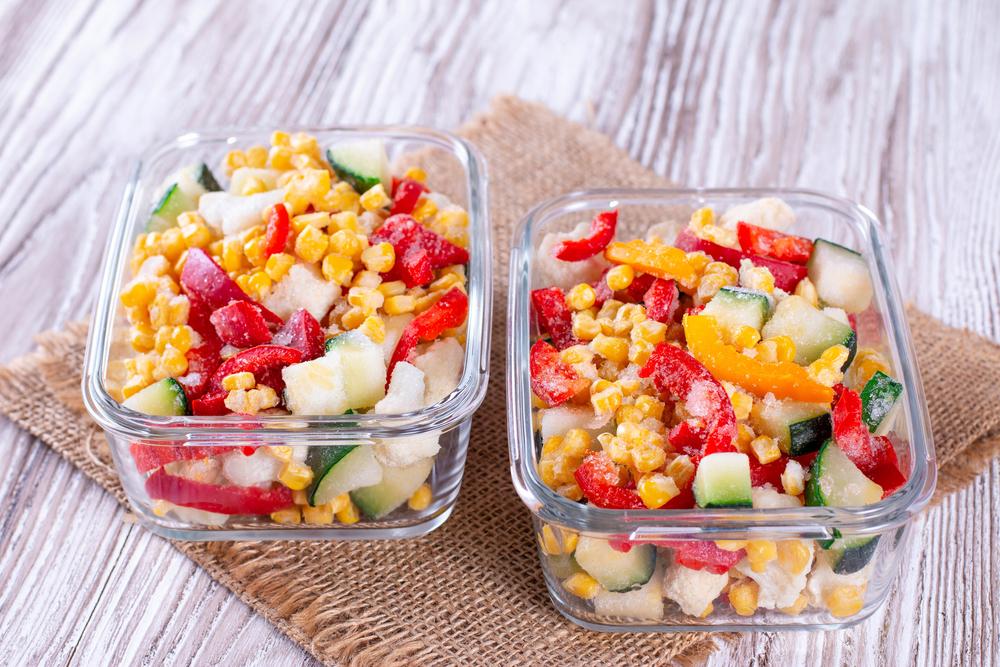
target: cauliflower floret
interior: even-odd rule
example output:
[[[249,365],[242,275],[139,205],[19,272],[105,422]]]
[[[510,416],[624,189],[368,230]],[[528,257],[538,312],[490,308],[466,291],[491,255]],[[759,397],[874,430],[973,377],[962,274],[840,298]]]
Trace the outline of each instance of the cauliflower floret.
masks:
[[[601,275],[604,270],[610,266],[601,253],[585,260],[574,262],[567,262],[559,260],[552,256],[552,249],[561,241],[579,239],[589,235],[589,223],[581,223],[570,233],[549,233],[544,236],[536,254],[537,267],[540,273],[541,282],[547,285],[567,289],[584,282],[589,283],[596,281]]]
[[[349,407],[342,366],[338,355],[328,355],[313,360],[287,366],[282,371],[282,377],[286,386],[284,392],[286,406],[291,413],[309,415],[342,415]]]
[[[564,405],[538,411],[541,436],[544,442],[553,436],[563,435],[568,431],[575,428],[581,428],[595,436],[603,431],[605,425],[610,419],[610,415],[597,416],[590,407]]]
[[[374,410],[374,414],[398,414],[417,410],[424,406],[425,384],[424,372],[408,362],[399,362],[394,369],[386,396],[376,404]],[[379,462],[389,467],[402,467],[410,465],[421,459],[435,455],[439,450],[440,431],[432,431],[421,435],[377,441],[374,447],[374,453]]]
[[[789,607],[793,605],[801,592],[805,588],[809,571],[813,561],[814,549],[812,542],[803,540],[809,551],[808,563],[799,574],[793,574],[785,570],[777,560],[770,561],[763,572],[758,573],[752,569],[749,559],[745,558],[735,565],[736,570],[758,583],[759,587],[758,600],[758,606],[765,609],[771,609]]]
[[[772,509],[800,507],[803,502],[796,496],[781,493],[768,484],[758,487],[754,487],[751,491],[753,508],[757,509],[761,508]]]
[[[222,191],[205,193],[199,200],[199,212],[208,224],[225,235],[235,234],[262,223],[262,211],[283,201],[283,192],[279,189],[259,193],[247,196],[241,196]]]
[[[736,229],[737,222],[742,221],[757,226],[780,231],[788,230],[795,222],[795,215],[792,209],[782,200],[771,196],[729,208],[721,217],[720,222],[722,227]]]
[[[729,573],[714,574],[705,570],[697,570],[674,563],[667,567],[664,577],[664,595],[678,604],[684,613],[693,616],[701,616],[712,602],[717,598],[729,581]]]
[[[386,364],[390,361],[398,341],[401,336],[404,329],[414,317],[413,313],[400,314],[402,315],[390,316],[385,318],[385,336],[382,347]]]
[[[462,346],[456,339],[449,337],[437,341],[430,345],[424,353],[420,355],[412,363],[425,374],[425,386],[424,405],[432,405],[442,400],[447,396],[458,386],[464,363],[464,350]]]
[[[295,311],[304,308],[319,321],[323,319],[334,302],[341,294],[340,286],[332,282],[326,281],[314,266],[296,263],[288,272],[273,288],[264,300],[263,305],[284,319],[288,319]]]
[[[829,591],[839,586],[861,586],[866,584],[871,575],[874,566],[871,561],[862,569],[854,573],[841,575],[833,572],[827,557],[827,552],[821,551],[815,560],[815,566],[809,576],[806,589],[813,605],[822,605],[825,594]]]
[[[242,486],[268,485],[278,479],[283,463],[271,455],[263,448],[257,448],[251,456],[247,456],[239,450],[224,455],[222,467],[225,477],[235,485]]]

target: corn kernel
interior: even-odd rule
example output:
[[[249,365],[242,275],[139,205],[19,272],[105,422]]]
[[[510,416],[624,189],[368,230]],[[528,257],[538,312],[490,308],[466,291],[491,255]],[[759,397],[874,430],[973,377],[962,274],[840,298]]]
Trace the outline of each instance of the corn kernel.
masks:
[[[352,330],[358,328],[364,321],[367,317],[364,310],[355,306],[347,310],[341,317],[341,325],[346,330]]]
[[[128,379],[128,380],[122,387],[122,396],[126,399],[145,388],[149,383],[145,381],[142,377],[135,376]]]
[[[347,300],[350,305],[360,308],[367,314],[374,312],[383,305],[384,301],[382,294],[375,289],[360,287],[352,287],[348,293]]]
[[[633,267],[627,264],[620,264],[610,269],[605,278],[608,285],[612,290],[616,291],[623,290],[629,287],[635,278],[635,271]]]
[[[342,285],[348,284],[352,279],[354,272],[354,265],[350,258],[340,254],[332,253],[323,258],[321,267],[323,276],[329,281]]]
[[[445,291],[450,289],[453,287],[460,287],[464,290],[465,281],[463,277],[457,274],[451,273],[442,276],[430,284],[428,287],[431,292]]]
[[[293,451],[291,446],[282,445],[280,446],[267,446],[265,449],[269,455],[278,460],[286,463],[292,461]],[[292,494],[297,497],[303,490],[299,490]],[[305,504],[305,500],[303,498],[303,502],[296,501],[297,504]],[[223,388],[225,388],[225,380],[223,383]],[[240,387],[244,389],[249,387]]]
[[[182,233],[178,227],[173,227],[166,230],[162,233],[160,247],[162,255],[170,263],[175,262],[184,251],[186,247]]]
[[[375,211],[387,207],[391,202],[391,200],[385,191],[383,185],[379,183],[369,189],[361,195],[360,202],[363,208],[367,211]]]
[[[328,504],[315,507],[307,506],[302,507],[301,510],[305,523],[323,525],[332,523],[334,518],[334,513],[329,505]]]
[[[629,344],[627,340],[623,338],[607,336],[603,334],[598,334],[590,343],[590,349],[605,358],[618,363],[623,363],[628,361],[629,351]]]
[[[344,493],[337,496],[328,503],[334,513],[336,514],[343,511],[351,506],[352,501],[351,501],[349,493]]]
[[[749,454],[751,450],[750,444],[755,437],[755,434],[752,428],[743,423],[738,423],[737,428],[737,437],[735,443],[737,451]]]
[[[291,150],[285,145],[275,144],[269,151],[268,160],[271,168],[279,170],[288,170],[294,168],[291,161],[292,155]]]
[[[271,520],[281,524],[299,524],[301,521],[301,510],[297,505],[289,508],[278,510],[270,514]]]
[[[631,337],[633,341],[643,341],[655,345],[665,341],[667,332],[667,325],[652,319],[646,319],[638,323],[634,323],[631,332]]]
[[[227,391],[252,389],[256,386],[256,382],[254,374],[250,372],[240,372],[230,374],[224,377],[222,381],[222,388]]]
[[[323,209],[333,212],[349,212],[358,213],[360,209],[360,197],[347,181],[341,181],[334,186],[324,199],[323,204]]]
[[[675,482],[671,477],[657,473],[643,475],[638,482],[636,488],[638,494],[647,508],[654,509],[661,507],[680,494]]]
[[[848,617],[857,614],[863,608],[864,602],[864,588],[860,586],[841,585],[843,586],[837,586],[826,592],[823,597],[824,601],[832,615],[838,618]]]
[[[812,554],[810,549],[802,540],[785,540],[777,543],[777,555],[779,564],[788,574],[797,575],[803,573],[809,565],[812,558]]]
[[[247,166],[254,168],[262,168],[266,167],[268,155],[268,150],[265,146],[255,145],[249,148],[245,151],[245,155]]]
[[[395,263],[395,252],[392,244],[386,242],[382,242],[367,248],[361,252],[361,260],[367,269],[376,273],[385,273],[391,270]]]
[[[395,281],[383,282],[378,285],[378,290],[387,298],[406,294],[407,289],[405,283],[399,279]]]
[[[192,223],[181,226],[180,231],[181,237],[185,245],[189,248],[203,248],[211,242],[211,233],[204,222],[192,222]]]
[[[688,455],[678,455],[665,467],[665,473],[671,477],[679,488],[685,488],[695,473],[695,466]]]
[[[243,181],[238,194],[242,196],[248,196],[266,191],[267,189],[267,184],[260,178],[256,176],[247,176]]]
[[[171,331],[168,341],[170,345],[179,351],[186,354],[192,348],[194,330],[186,325],[172,326]]]
[[[776,440],[766,435],[760,435],[753,439],[750,444],[751,450],[761,465],[773,462],[780,458],[781,452]]]
[[[406,313],[413,312],[416,304],[416,299],[410,295],[400,294],[401,295],[391,296],[386,298],[383,305],[384,312],[389,315],[398,315]]]
[[[600,592],[601,588],[600,584],[590,575],[584,572],[576,572],[563,581],[563,586],[566,591],[577,597],[588,600],[593,598]]]
[[[739,269],[739,277],[740,285],[745,288],[764,292],[769,294],[773,294],[775,286],[774,278],[771,272],[768,268],[755,266],[748,260],[743,260]]]
[[[357,329],[375,343],[381,344],[385,341],[386,331],[384,320],[377,315],[368,315]]]
[[[243,260],[244,258],[242,244],[238,238],[231,238],[223,240],[222,255],[222,268],[227,272],[239,271],[243,266]]]
[[[793,460],[789,460],[780,478],[783,489],[786,494],[797,496],[804,492],[805,476],[805,472],[801,464]]]
[[[226,153],[223,160],[223,169],[227,176],[232,174],[237,168],[245,167],[247,162],[245,153],[240,150],[233,150]]]
[[[434,218],[438,211],[438,208],[434,201],[426,197],[421,197],[411,214],[414,219],[424,224]]]
[[[718,548],[726,551],[733,552],[739,551],[746,548],[747,544],[747,540],[718,540],[714,542]]]
[[[777,356],[777,344],[771,339],[759,342],[754,348],[755,354],[755,358],[760,361],[768,363],[772,363],[778,361]]]
[[[587,341],[592,340],[601,333],[601,327],[591,314],[587,311],[583,311],[575,314],[574,313],[572,329],[574,336],[582,340]]]
[[[748,579],[731,585],[728,592],[728,598],[731,606],[738,615],[745,616],[752,616],[758,607],[759,586],[756,582]]]
[[[733,334],[733,344],[739,347],[746,349],[752,348],[761,340],[761,335],[759,331],[751,326],[740,325]]]
[[[378,290],[381,295],[382,291],[377,289],[381,284],[382,280],[379,273],[369,270],[362,270],[355,274],[351,282],[351,287],[360,287]]]
[[[699,615],[699,618],[706,618],[714,612],[714,605],[710,602],[706,607],[704,611]]]
[[[567,305],[572,309],[578,311],[585,310],[593,306],[596,299],[596,293],[594,289],[591,285],[585,283],[581,283],[570,289],[565,298]]]
[[[662,419],[665,406],[663,402],[652,396],[644,395],[638,397],[635,402],[635,406],[641,410],[646,418]]]
[[[796,354],[796,347],[794,342],[789,336],[781,335],[771,339],[774,343],[776,347],[775,352],[777,360],[787,362],[794,361]]]
[[[295,254],[305,261],[310,263],[317,262],[323,258],[329,242],[329,238],[317,228],[310,226],[306,226],[296,237],[294,246]]]
[[[618,424],[629,423],[639,424],[645,417],[641,410],[634,405],[623,405],[616,411],[615,419]]]
[[[422,183],[426,183],[427,178],[427,174],[421,167],[411,166],[405,170],[403,178],[416,181]]]
[[[414,511],[422,511],[429,507],[432,497],[431,487],[425,483],[420,486],[410,497],[407,502],[408,507]]]
[[[313,479],[313,473],[311,468],[306,465],[292,461],[285,464],[279,475],[279,479],[284,485],[293,490],[304,489],[310,485]]]
[[[359,522],[360,516],[357,508],[353,502],[348,502],[342,509],[336,512],[336,517],[339,522],[345,524],[353,524]]]
[[[363,240],[364,237],[354,232],[347,230],[339,230],[329,237],[329,246],[331,251],[343,255],[352,259],[360,257],[361,253],[367,245],[367,241]]]
[[[249,274],[246,281],[247,287],[247,293],[257,301],[263,301],[270,291],[272,287],[272,280],[268,274],[262,270],[256,270]]]
[[[640,444],[632,446],[630,453],[632,466],[638,471],[642,473],[647,473],[662,468],[666,461],[666,452],[661,448],[651,444]],[[668,478],[673,483],[672,478]]]
[[[808,596],[804,594],[800,594],[790,606],[779,608],[780,612],[790,615],[798,615],[804,610],[808,603]]]
[[[147,352],[153,349],[156,343],[155,335],[150,328],[142,324],[131,326],[130,333],[130,343],[133,349],[139,352]]]
[[[752,570],[757,573],[763,573],[769,563],[777,558],[777,548],[775,542],[768,540],[749,540],[747,544],[747,557]]]
[[[356,233],[360,231],[357,214],[352,211],[343,211],[339,213],[330,214],[328,227],[328,231],[331,235],[341,230],[345,230]]]
[[[834,386],[844,378],[841,369],[849,355],[849,351],[844,345],[835,345],[824,351],[821,356],[807,367],[807,372],[810,378],[817,382],[826,386]]]
[[[311,226],[321,230],[327,229],[330,224],[330,213],[319,211],[321,212],[306,213],[294,216],[290,222],[290,227],[295,233],[299,233],[307,226]]]
[[[590,400],[593,410],[599,415],[613,415],[621,404],[623,398],[623,394],[620,388],[616,386],[611,386],[606,389],[592,394]]]
[[[794,291],[794,294],[803,298],[815,307],[819,307],[819,299],[817,290],[811,280],[807,277],[804,277],[797,285]]]
[[[144,307],[149,305],[155,298],[157,290],[155,281],[144,278],[131,281],[123,290],[120,297],[121,302],[125,307],[132,308]]]

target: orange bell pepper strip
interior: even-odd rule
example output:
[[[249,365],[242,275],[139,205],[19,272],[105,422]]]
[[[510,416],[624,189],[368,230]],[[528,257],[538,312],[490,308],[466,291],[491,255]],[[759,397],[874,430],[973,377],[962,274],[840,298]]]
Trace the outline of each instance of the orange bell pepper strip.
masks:
[[[649,274],[664,279],[673,279],[685,287],[690,289],[696,286],[698,278],[698,266],[689,259],[686,252],[678,248],[661,243],[647,242],[639,239],[626,242],[614,242],[609,244],[605,250],[605,258],[614,264],[628,264],[638,272]]]
[[[683,322],[688,348],[691,354],[717,378],[732,382],[760,396],[770,392],[776,397],[814,403],[831,403],[834,397],[833,389],[816,382],[810,378],[805,368],[793,362],[764,362],[745,356],[734,347],[723,342],[722,333],[714,317],[706,315],[686,315]]]

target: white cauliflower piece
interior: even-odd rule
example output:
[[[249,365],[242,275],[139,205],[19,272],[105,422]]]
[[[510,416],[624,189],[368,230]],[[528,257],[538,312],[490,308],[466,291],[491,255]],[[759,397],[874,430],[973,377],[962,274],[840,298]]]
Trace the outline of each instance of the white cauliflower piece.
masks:
[[[787,230],[794,224],[796,219],[793,210],[783,200],[773,197],[768,197],[731,207],[721,216],[720,223],[723,228],[735,229],[739,220],[753,225],[779,231]]]
[[[601,253],[585,260],[574,262],[567,262],[559,260],[552,256],[552,249],[559,243],[565,240],[574,240],[587,236],[589,232],[589,223],[581,223],[569,233],[549,233],[544,236],[536,254],[536,265],[540,273],[541,281],[545,285],[568,289],[580,283],[590,283],[597,280],[605,269],[610,266]]]
[[[339,355],[328,355],[310,361],[289,365],[282,370],[282,376],[286,386],[284,392],[286,406],[291,413],[302,415],[341,415],[350,407],[344,381],[344,375]]]
[[[850,321],[847,314],[843,309],[834,307],[823,307],[822,312],[829,317],[845,325],[850,326]]]
[[[601,616],[605,616],[655,620],[663,618],[663,597],[662,584],[663,576],[662,569],[659,565],[648,582],[636,590],[625,592],[614,592],[601,590],[593,600],[595,612]]]
[[[672,245],[677,236],[684,227],[685,223],[674,221],[667,221],[655,224],[648,228],[645,237],[646,242],[659,242]]]
[[[806,589],[812,604],[817,605],[822,605],[825,594],[834,588],[840,586],[862,586],[869,580],[874,565],[871,561],[862,569],[854,573],[841,575],[833,572],[825,552],[821,551],[815,560],[815,566],[809,575]]]
[[[757,509],[761,508],[772,509],[800,507],[803,502],[796,496],[781,493],[772,486],[768,484],[758,487],[754,487],[751,492],[753,508]]]
[[[411,313],[402,314],[384,318],[386,331],[384,340],[382,346],[385,360],[388,365],[400,337],[404,329],[415,316]]]
[[[205,193],[199,200],[199,212],[208,224],[225,235],[235,234],[262,223],[262,211],[283,201],[283,192],[279,190],[272,190],[247,196],[241,196],[222,191]]]
[[[205,484],[219,484],[222,473],[222,465],[218,458],[202,458],[204,459],[181,460],[170,462],[164,468],[169,474]]]
[[[604,430],[603,428],[610,418],[610,414],[599,418],[590,407],[565,405],[538,411],[541,436],[544,442],[553,436],[562,435],[573,428],[581,428],[595,436]]]
[[[778,609],[792,606],[806,585],[809,571],[813,561],[814,549],[812,541],[803,541],[807,546],[810,555],[808,563],[799,574],[788,573],[780,564],[778,560],[773,560],[768,563],[764,571],[759,573],[753,570],[748,559],[744,558],[734,566],[736,570],[753,580],[759,585],[758,606],[765,609]]]
[[[459,384],[464,364],[464,350],[462,346],[456,339],[449,337],[436,341],[428,347],[426,351],[415,359],[413,364],[425,373],[425,386],[424,405],[432,405],[442,400],[452,392]]]
[[[222,467],[224,476],[232,483],[239,486],[245,486],[268,485],[277,480],[283,466],[282,462],[269,454],[264,447],[256,449],[252,455],[247,456],[239,450],[224,454]]]
[[[314,266],[296,263],[288,272],[273,288],[264,300],[263,305],[284,319],[288,319],[295,311],[304,308],[319,321],[323,320],[331,306],[341,294],[340,286],[332,282],[326,281]]]
[[[424,406],[425,386],[425,377],[423,372],[415,366],[406,362],[399,362],[394,369],[388,390],[385,397],[374,406],[374,414],[396,414],[414,411]],[[421,435],[377,441],[373,449],[376,459],[385,466],[394,467],[402,467],[410,465],[424,458],[436,455],[439,450],[440,431],[432,431]]]
[[[711,603],[717,598],[729,581],[729,573],[714,574],[705,570],[697,570],[675,563],[667,567],[664,576],[664,595],[678,604],[685,614],[698,617],[702,615]]]

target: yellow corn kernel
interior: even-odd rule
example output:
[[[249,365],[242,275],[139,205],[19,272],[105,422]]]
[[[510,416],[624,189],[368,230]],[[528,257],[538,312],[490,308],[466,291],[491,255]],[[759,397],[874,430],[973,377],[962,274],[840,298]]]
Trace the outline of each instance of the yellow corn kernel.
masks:
[[[352,330],[358,328],[363,323],[366,318],[364,310],[358,307],[352,307],[342,314],[341,323],[342,327],[347,330]]]
[[[230,176],[236,169],[247,166],[246,154],[241,150],[232,150],[227,152],[223,160],[223,169],[227,176]]]
[[[265,449],[269,455],[278,460],[286,463],[292,460],[293,451],[291,446],[283,445],[281,446],[267,446]],[[295,496],[302,490],[294,492],[293,496]],[[295,501],[299,504],[306,504],[303,502],[299,502]],[[225,388],[225,381],[223,384],[223,388]],[[249,387],[241,387],[245,389]]]
[[[177,377],[185,374],[187,370],[188,364],[185,354],[179,350],[168,344],[165,348],[160,359],[160,365],[169,377]]]
[[[577,597],[588,600],[593,598],[600,592],[601,586],[592,576],[584,572],[576,572],[563,581],[563,588],[571,594]]]
[[[185,245],[189,248],[203,248],[211,242],[211,233],[206,224],[202,222],[195,222],[193,223],[184,225],[180,227],[181,237]]]
[[[606,318],[613,319],[617,313],[617,311],[625,304],[615,299],[607,299],[598,311],[595,317],[598,319]]]
[[[555,471],[555,462],[552,460],[543,460],[539,462],[537,467],[539,475],[544,484],[550,488],[555,489],[560,484]]]
[[[752,348],[761,340],[761,335],[759,331],[751,326],[740,325],[733,334],[733,344],[738,347],[746,349]]]
[[[563,437],[558,435],[556,436],[552,436],[544,442],[541,452],[541,457],[546,458],[560,451],[562,447],[562,443]]]
[[[266,272],[262,270],[256,270],[249,274],[246,281],[247,287],[247,293],[257,301],[263,301],[270,291],[273,284],[272,280]]]
[[[391,270],[395,263],[395,252],[392,244],[386,242],[382,242],[364,249],[361,254],[361,261],[369,271],[377,273],[385,273]]]
[[[610,269],[606,275],[606,281],[609,287],[615,291],[623,290],[629,287],[635,278],[635,270],[631,265],[625,264],[620,264]]]
[[[646,417],[650,417],[659,420],[663,418],[664,403],[655,397],[647,395],[643,395],[638,397],[635,402],[635,406],[641,410]]]
[[[154,348],[156,352],[162,354],[169,342],[171,332],[171,328],[168,326],[163,326],[157,330],[154,336]]]
[[[324,504],[316,507],[312,507],[307,505],[301,508],[301,510],[305,523],[323,525],[332,523],[334,518],[334,513],[329,504]]]
[[[286,253],[277,253],[270,256],[266,261],[264,271],[273,282],[277,282],[281,280],[295,263],[295,257]]]
[[[623,393],[619,387],[615,386],[610,386],[602,391],[591,394],[590,402],[595,412],[599,415],[613,415],[621,404],[623,397]]]
[[[242,196],[248,196],[266,191],[267,189],[267,184],[260,178],[256,176],[248,176],[243,181],[242,185],[238,194]]]
[[[618,363],[623,363],[628,361],[629,349],[629,344],[626,339],[598,334],[590,343],[590,349],[605,358]]]
[[[348,508],[351,504],[349,493],[343,493],[332,499],[328,504],[334,513],[336,514]]]
[[[728,598],[731,606],[738,615],[745,616],[752,616],[758,607],[759,585],[753,580],[747,579],[731,585],[728,592]]]
[[[706,618],[714,612],[714,605],[710,602],[706,607],[704,611],[699,615],[699,618]]]
[[[288,133],[284,131],[276,130],[272,132],[270,139],[271,146],[290,146],[290,137]]]
[[[588,431],[578,428],[574,428],[566,432],[563,437],[561,450],[563,455],[576,460],[581,460],[590,450],[594,440]]]
[[[136,308],[148,306],[152,302],[156,296],[157,290],[156,282],[151,279],[143,278],[131,281],[123,290],[120,297],[121,302],[125,307],[132,308]]]
[[[297,505],[289,508],[278,510],[270,514],[271,520],[281,524],[299,524],[301,521],[301,510]]]
[[[316,168],[320,166],[320,162],[313,156],[300,153],[293,153],[291,160],[292,165],[296,170]]]
[[[420,486],[410,497],[407,502],[408,507],[414,511],[422,511],[429,507],[432,497],[431,487],[425,483]]]
[[[596,293],[593,287],[586,283],[581,283],[574,286],[567,294],[565,299],[567,306],[573,310],[580,311],[585,310],[593,306],[596,298]]]
[[[647,508],[654,509],[661,507],[679,494],[675,481],[669,476],[657,473],[643,475],[636,484],[636,491]]]
[[[688,455],[678,455],[665,467],[665,473],[671,477],[679,488],[685,488],[695,473],[695,466]]]
[[[703,305],[709,301],[724,287],[736,285],[736,281],[732,279],[727,275],[723,273],[706,273],[699,281],[695,296],[695,301],[696,305]],[[713,261],[709,268],[714,264],[719,264]]]
[[[641,387],[641,381],[637,378],[620,378],[614,382],[622,391],[624,396],[633,396]]]
[[[641,473],[648,473],[663,467],[666,461],[666,454],[664,450],[652,444],[641,444],[637,445],[633,445],[630,451],[632,466]]]
[[[245,151],[245,155],[247,166],[254,168],[262,168],[266,167],[268,156],[268,150],[265,146],[255,145],[249,148]]]
[[[171,263],[175,262],[180,256],[186,248],[183,236],[180,229],[175,226],[166,230],[162,233],[160,247],[162,255]]]
[[[399,279],[395,281],[383,282],[378,285],[377,289],[387,298],[406,294],[407,289],[405,283]]]
[[[386,334],[386,330],[384,320],[377,315],[368,315],[357,329],[375,343],[380,344],[384,342]]]
[[[731,394],[730,399],[733,406],[735,416],[739,420],[744,420],[749,417],[753,404],[753,400],[752,396],[744,392],[736,390]]]
[[[385,191],[383,185],[380,183],[368,189],[368,190],[360,196],[360,202],[363,208],[367,211],[375,211],[387,207],[391,202],[391,200]]]
[[[329,242],[329,238],[317,228],[311,226],[307,226],[297,235],[294,246],[295,254],[305,261],[310,263],[317,262],[323,258],[326,252]]]
[[[763,362],[772,363],[777,361],[777,344],[772,340],[768,339],[757,343],[754,348],[756,359]]]
[[[171,327],[168,341],[170,345],[182,353],[186,353],[192,348],[194,329],[185,325],[181,325]]]
[[[405,170],[403,178],[413,180],[422,183],[426,183],[427,178],[427,174],[421,167],[411,166]]]
[[[617,411],[615,415],[615,419],[618,424],[629,423],[637,424],[645,418],[641,410],[634,405],[622,405]]]
[[[351,186],[347,181],[341,181],[334,186],[324,199],[323,204],[324,209],[333,212],[347,211],[357,213],[360,211],[360,196]]]
[[[227,272],[233,272],[238,271],[243,268],[243,260],[244,258],[242,244],[238,238],[228,238],[223,241],[222,256],[221,254],[222,264],[222,268]]]
[[[849,617],[860,612],[864,604],[864,586],[841,585],[833,588],[825,593],[823,598],[832,616],[839,618]]]
[[[340,510],[336,512],[336,517],[339,522],[343,524],[352,524],[356,523],[361,519],[357,508],[353,502],[348,501],[348,503]]]
[[[654,345],[661,343],[666,339],[667,325],[652,319],[644,319],[643,321],[633,324],[631,331],[631,338],[635,341],[642,340]]]
[[[295,233],[299,233],[307,226],[315,227],[321,231],[328,228],[330,224],[330,213],[320,211],[320,212],[307,213],[294,216],[290,222],[290,227]]]
[[[881,353],[871,348],[861,348],[857,353],[851,367],[852,378],[852,385],[859,388],[863,388],[875,373],[880,371],[885,374],[890,374],[890,369],[888,363]]]
[[[350,305],[361,309],[367,314],[372,313],[382,306],[384,302],[384,298],[381,293],[375,289],[360,287],[352,287],[348,293],[347,300]]]
[[[767,464],[775,461],[780,458],[781,452],[776,440],[766,435],[760,435],[753,439],[750,444],[750,448],[754,455],[761,464]]]
[[[406,313],[413,312],[416,304],[416,299],[412,296],[405,294],[390,296],[385,299],[383,306],[384,311],[389,315],[398,315]]]
[[[849,351],[844,345],[835,345],[824,351],[821,356],[807,367],[807,372],[810,378],[817,382],[826,386],[834,386],[844,378],[841,369],[849,355]]]
[[[381,294],[381,290],[376,289],[381,285],[381,277],[379,273],[368,270],[360,270],[353,278],[351,282],[351,287],[361,287],[376,290]]]
[[[601,332],[601,327],[590,312],[584,311],[574,314],[572,329],[574,335],[581,340],[587,341],[592,340]]]
[[[637,445],[643,442],[645,438],[646,430],[636,423],[624,422],[617,425],[616,431],[615,435],[623,440],[630,445]]]
[[[782,613],[789,615],[798,615],[804,610],[808,603],[808,596],[804,594],[800,594],[790,606],[779,608]]]
[[[145,388],[149,383],[144,378],[137,376],[129,378],[127,382],[122,387],[122,396],[126,399]]]
[[[414,219],[424,224],[431,220],[438,213],[438,208],[434,201],[426,197],[421,197],[411,214]]]
[[[796,347],[794,342],[789,336],[781,335],[771,339],[774,343],[776,347],[775,352],[778,361],[789,362],[794,361],[796,354]]]
[[[345,230],[357,233],[360,231],[357,214],[352,211],[343,211],[335,214],[330,214],[328,227],[328,231],[331,235],[340,230]]]
[[[750,444],[755,437],[755,434],[752,428],[743,423],[738,423],[737,428],[737,437],[735,443],[737,451],[749,454],[751,450]]]
[[[340,254],[332,253],[323,258],[321,268],[322,274],[328,281],[343,285],[350,283],[354,273],[353,263],[350,258]]]
[[[629,362],[639,366],[644,366],[653,352],[655,345],[644,340],[636,340],[630,345],[628,358]]]
[[[715,540],[715,545],[719,548],[726,551],[735,552],[746,548],[747,544],[747,540]]]
[[[153,349],[156,343],[155,337],[149,328],[141,325],[131,327],[130,332],[130,343],[133,349],[139,352],[147,352]]]
[[[805,476],[805,472],[801,464],[795,461],[789,461],[781,475],[781,482],[783,489],[786,494],[797,496],[804,492]]]
[[[568,364],[573,365],[581,363],[587,363],[593,360],[594,354],[590,349],[583,345],[574,345],[560,351],[560,357],[562,361]]]
[[[285,145],[276,144],[269,150],[268,161],[271,168],[279,170],[288,170],[294,168],[291,161],[292,155],[291,150]]]
[[[769,294],[773,294],[775,286],[774,278],[769,268],[753,266],[748,260],[741,264],[739,271],[739,279],[741,286],[746,288],[764,292]]]
[[[348,230],[344,229],[336,232],[329,237],[329,246],[331,251],[345,256],[352,259],[359,258],[367,243],[363,236]]]
[[[794,291],[794,294],[803,298],[815,307],[819,307],[819,299],[817,290],[811,280],[807,277],[804,277],[797,285]]]
[[[623,465],[631,465],[631,451],[628,445],[620,438],[605,433],[601,435],[610,437],[599,438],[603,451],[610,457],[613,462]]]
[[[429,285],[429,290],[432,292],[445,291],[450,289],[453,287],[459,287],[464,289],[465,281],[464,277],[454,273],[450,273],[440,277]]]
[[[747,557],[752,570],[757,573],[763,573],[769,563],[777,558],[777,548],[775,542],[768,540],[749,540],[747,544]]]
[[[256,386],[256,382],[254,374],[250,372],[240,372],[230,374],[224,377],[222,381],[222,388],[227,391],[252,389]]]
[[[318,156],[320,152],[318,141],[313,135],[305,132],[296,132],[290,136],[290,146],[293,151],[297,153],[308,154]]]
[[[304,489],[309,486],[313,479],[313,474],[312,469],[308,466],[294,461],[290,461],[284,465],[279,475],[279,480],[287,487],[294,490]]]
[[[807,545],[801,540],[785,540],[777,543],[777,555],[779,564],[788,574],[797,575],[803,573],[809,565],[811,561],[811,551]]]

